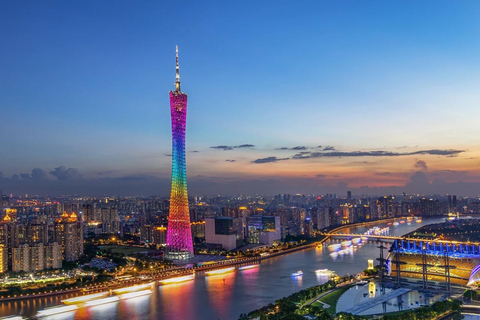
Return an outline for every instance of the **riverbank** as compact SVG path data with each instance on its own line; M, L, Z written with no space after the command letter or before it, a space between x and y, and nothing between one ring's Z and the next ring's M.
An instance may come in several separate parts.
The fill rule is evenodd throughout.
M38 294L27 294L10 297L6 297L0 302L9 302L17 300L25 300L34 299L65 294L73 294L82 295L94 293L122 287L129 286L166 279L170 277L182 276L194 272L202 272L229 267L237 267L248 264L253 264L304 250L313 248L320 245L329 240L329 236L314 242L305 244L301 244L295 247L271 253L261 256L246 258L239 258L227 260L221 260L214 264L191 268L176 267L150 274L144 275L136 275L128 280L120 281L116 280L98 284L93 286L81 287L59 291L46 292ZM385 219L338 226L330 230L330 232L341 232L343 229L392 222L392 221L406 218L390 218Z

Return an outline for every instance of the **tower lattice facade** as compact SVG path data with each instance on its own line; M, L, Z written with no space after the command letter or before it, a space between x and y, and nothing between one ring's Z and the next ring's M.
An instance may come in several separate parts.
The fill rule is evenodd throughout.
M171 185L170 208L168 219L167 242L167 258L174 259L186 259L194 256L193 245L191 232L186 175L185 146L186 115L187 111L187 94L181 92L180 87L180 82L178 58L178 47L177 45L176 56L176 72L175 91L170 91L170 103L172 127L172 174Z

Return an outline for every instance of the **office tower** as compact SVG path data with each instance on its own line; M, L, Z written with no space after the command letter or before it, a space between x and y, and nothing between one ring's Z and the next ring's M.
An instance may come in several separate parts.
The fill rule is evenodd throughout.
M243 242L242 229L242 221L240 218L224 217L216 217L214 218L206 218L205 223L205 238L206 244L211 246L214 245L220 246L226 250L232 250L236 248L239 243Z
M247 242L252 243L266 244L271 246L275 241L279 241L281 238L281 221L279 216L265 216L255 215L247 218Z
M187 189L185 154L185 137L186 123L187 101L187 94L181 92L180 87L180 82L178 58L178 45L176 51L176 72L175 91L170 91L170 103L172 127L172 175L170 205L166 249L167 257L171 259L185 259L193 257L193 245L190 224L190 220Z

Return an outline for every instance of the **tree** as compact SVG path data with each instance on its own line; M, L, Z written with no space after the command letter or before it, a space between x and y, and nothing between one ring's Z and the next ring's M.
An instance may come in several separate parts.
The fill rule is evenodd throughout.
M478 295L477 291L468 289L463 293L463 297L468 300L478 300Z

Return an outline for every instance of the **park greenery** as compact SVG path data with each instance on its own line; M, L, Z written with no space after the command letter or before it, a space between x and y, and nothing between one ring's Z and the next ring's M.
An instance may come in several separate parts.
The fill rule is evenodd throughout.
M240 320L256 319L265 320L272 320L289 319L293 320L298 319L305 319L305 315L310 315L312 319L325 320L334 319L326 310L321 307L307 303L320 295L337 287L337 283L331 280L323 284L308 288L292 294L293 295L276 300L274 304L270 304L247 314L243 314L240 316ZM350 279L349 277L339 280L343 282Z
M433 304L429 306L424 306L417 308L400 312L382 315L376 319L385 320L431 320L440 318L448 314L452 315L460 315L461 307L462 303L460 300L456 300L446 299L448 300L438 301ZM369 319L372 317L364 316L359 316L346 313L338 313L335 319L348 320L360 320Z

